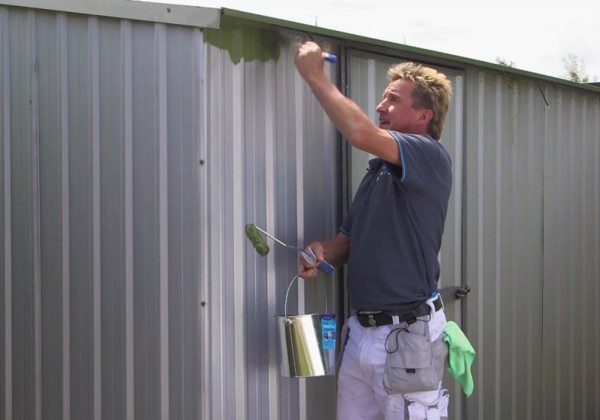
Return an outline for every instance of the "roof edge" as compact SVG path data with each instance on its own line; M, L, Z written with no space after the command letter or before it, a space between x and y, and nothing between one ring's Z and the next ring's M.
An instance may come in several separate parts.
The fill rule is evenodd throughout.
M87 0L0 0L0 5L40 9L61 12L82 14L147 21L205 28L219 28L220 23L221 9L196 6L191 6L141 1L137 0L105 0L99 1Z
M320 27L256 14L233 9L223 8L222 12L224 16L241 19L303 31L333 38L349 40L366 45L387 48L411 54L418 54L451 63L457 68L468 65L512 75L531 78L546 82L574 87L600 94L600 88L591 84L573 82L569 80L497 64L422 48L381 40Z

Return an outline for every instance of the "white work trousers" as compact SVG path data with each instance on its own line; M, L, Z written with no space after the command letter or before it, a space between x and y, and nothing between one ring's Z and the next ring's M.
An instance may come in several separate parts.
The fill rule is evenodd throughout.
M338 377L337 419L343 420L438 420L447 418L448 400L448 392L439 385L437 390L389 395L385 391L382 378L387 354L385 347L386 338L392 329L397 326L391 325L376 327L362 327L356 318L353 316L348 319L349 337L344 350ZM417 322L428 321L432 341L438 339L443 333L446 323L446 319L443 308L435 313L432 306L432 315L420 318Z

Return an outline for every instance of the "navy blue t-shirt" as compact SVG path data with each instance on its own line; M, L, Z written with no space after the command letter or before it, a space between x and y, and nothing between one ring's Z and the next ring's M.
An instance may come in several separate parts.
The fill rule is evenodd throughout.
M339 230L350 237L348 265L348 290L351 307L357 310L401 310L410 309L430 296L431 292L437 289L440 271L438 259L452 181L451 160L446 148L438 141L427 135L404 134L390 131L398 143L401 165L397 166L379 159L371 159L368 171L360 185L347 217Z

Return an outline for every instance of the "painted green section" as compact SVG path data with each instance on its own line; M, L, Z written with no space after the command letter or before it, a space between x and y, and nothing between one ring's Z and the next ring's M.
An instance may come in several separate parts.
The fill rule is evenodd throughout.
M209 44L222 50L227 50L234 65L238 63L243 59L246 63L254 60L267 61L271 60L278 61L280 54L280 50L282 41L279 33L275 28L233 18L223 16L220 25L220 29L204 29L204 41Z

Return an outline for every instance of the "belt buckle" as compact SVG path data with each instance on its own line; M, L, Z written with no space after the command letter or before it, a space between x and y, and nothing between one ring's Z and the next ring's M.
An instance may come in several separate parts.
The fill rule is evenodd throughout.
M376 321L371 313L370 315L369 313L368 318L368 324L372 327L376 326Z

